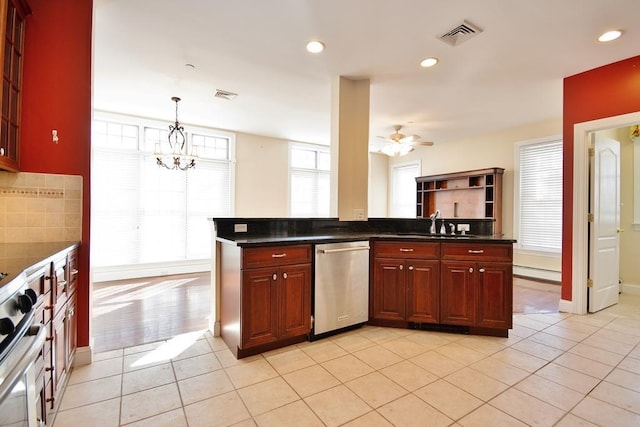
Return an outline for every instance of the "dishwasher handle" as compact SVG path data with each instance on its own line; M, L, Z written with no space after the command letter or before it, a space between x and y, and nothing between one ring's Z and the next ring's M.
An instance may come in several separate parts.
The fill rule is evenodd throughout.
M337 253L344 252L348 252L365 250L369 250L371 248L368 246L360 246L356 247L347 247L343 248L327 249L319 249L318 252L324 254Z

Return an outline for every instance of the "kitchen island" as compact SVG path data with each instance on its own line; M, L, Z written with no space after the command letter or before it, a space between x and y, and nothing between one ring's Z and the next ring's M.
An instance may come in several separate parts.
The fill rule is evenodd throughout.
M214 331L220 334L236 357L240 358L306 340L312 334L314 310L314 254L316 245L330 243L368 241L371 248L369 259L369 304L368 323L383 326L444 330L451 332L506 336L512 325L512 245L515 241L493 233L491 220L467 219L444 220L446 225L463 223L469 226L469 234L446 234L430 233L430 219L371 219L367 221L339 221L335 219L278 219L212 218L215 242L214 253L214 314L219 323Z

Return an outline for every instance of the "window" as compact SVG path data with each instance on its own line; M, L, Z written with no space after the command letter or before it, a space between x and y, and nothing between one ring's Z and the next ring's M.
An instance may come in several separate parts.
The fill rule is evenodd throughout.
M562 140L558 138L524 142L516 144L515 208L514 235L518 242L517 247L524 250L561 253L562 227Z
M153 153L156 142L166 142L168 132L164 124L140 119L107 116L104 120L94 120L92 131L92 265L98 267L127 266L146 263L169 263L179 261L207 259L210 255L210 225L207 218L232 215L233 134L218 134L215 130L197 129L186 133L188 143L198 145L198 157L195 168L185 171L167 170L157 165Z
M391 199L390 216L397 218L416 218L416 183L415 178L419 176L421 167L419 162L405 163L392 165L391 178Z
M328 217L330 213L330 152L328 146L301 144L291 144L289 156L290 174L290 217Z

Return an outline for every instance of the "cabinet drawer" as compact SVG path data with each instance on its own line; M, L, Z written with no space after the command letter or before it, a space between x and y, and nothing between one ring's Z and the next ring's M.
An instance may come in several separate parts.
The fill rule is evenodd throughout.
M247 248L242 250L243 264L243 268L250 268L266 266L310 263L312 258L311 245L293 245L289 246L278 246L254 248Z
M442 243L442 259L474 260L499 261L512 262L512 245L484 243Z
M440 252L440 242L413 242L407 241L405 242L375 242L374 249L374 257L396 258L411 259L415 258L424 259L435 259L439 258Z

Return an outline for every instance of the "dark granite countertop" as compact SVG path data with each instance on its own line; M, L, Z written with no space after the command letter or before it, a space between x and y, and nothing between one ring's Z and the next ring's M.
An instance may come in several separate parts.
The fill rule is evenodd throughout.
M39 243L0 243L0 273L6 274L0 281L0 287L8 286L16 279L26 279L30 273L44 266L50 258L54 257L59 253L67 251L75 246L79 245L79 242L41 242Z
M286 234L274 235L251 236L217 237L218 241L237 245L241 247L301 244L311 244L334 243L364 240L389 240L440 242L470 242L487 243L510 244L515 243L515 240L491 235L459 235L406 233L382 233L360 232L353 232L351 233L339 233L328 235L290 235Z

